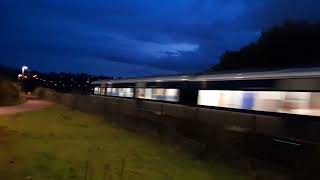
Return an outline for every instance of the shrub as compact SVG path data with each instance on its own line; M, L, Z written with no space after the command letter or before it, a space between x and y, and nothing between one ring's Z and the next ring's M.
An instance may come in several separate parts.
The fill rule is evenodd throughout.
M18 85L18 84L8 81L0 81L0 106L11 105L13 105L21 103L23 100L21 96L20 95L20 88Z

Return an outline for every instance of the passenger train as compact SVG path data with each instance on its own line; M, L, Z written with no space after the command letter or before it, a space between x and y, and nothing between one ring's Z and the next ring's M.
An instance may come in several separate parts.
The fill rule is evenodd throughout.
M220 73L200 75L190 75L140 78L130 79L108 80L103 80L95 81L91 83L93 95L118 97L123 98L134 98L138 100L155 101L160 101L166 103L175 103L190 106L223 109L231 111L244 111L250 113L270 113L278 115L286 115L305 116L317 118L320 117L320 69L316 68L312 69L289 69L273 71L238 73Z

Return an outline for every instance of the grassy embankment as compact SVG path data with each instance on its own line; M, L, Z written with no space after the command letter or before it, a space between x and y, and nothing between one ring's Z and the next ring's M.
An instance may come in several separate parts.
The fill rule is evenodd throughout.
M175 147L158 142L152 137L132 133L118 127L97 117L76 111L71 110L61 106L55 105L47 109L38 111L17 114L10 116L0 116L0 180L19 180L23 179L42 180L69 180L73 179L82 180L87 176L86 180L133 179L150 179L154 180L161 179L166 180L171 179L198 180L215 179L248 179L245 177L241 176L235 171L220 165L215 165L193 159L192 156Z

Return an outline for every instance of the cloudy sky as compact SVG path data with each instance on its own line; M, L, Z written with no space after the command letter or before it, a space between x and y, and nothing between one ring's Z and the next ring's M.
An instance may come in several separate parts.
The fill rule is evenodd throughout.
M278 24L286 20L302 20L315 21L320 19L320 0L315 0L0 0L0 64L15 67L25 64L36 70L47 71L81 72L117 76L138 76L198 72L206 70L218 61L223 52L227 50L235 50L257 39L261 31L273 25Z

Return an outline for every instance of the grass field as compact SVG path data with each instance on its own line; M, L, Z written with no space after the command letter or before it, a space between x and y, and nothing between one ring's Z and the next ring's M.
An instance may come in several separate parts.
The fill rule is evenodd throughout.
M0 116L0 180L19 180L23 179L42 180L69 180L76 179L81 180L138 179L162 180L177 179L193 180L232 179L248 179L245 177L241 176L235 171L220 165L215 165L192 159L192 156L175 147L158 142L154 137L136 134L125 130L118 127L97 117L76 111L71 110L61 106L55 105L47 109L38 111L17 114L10 116Z

